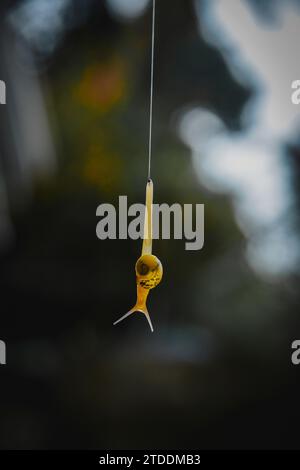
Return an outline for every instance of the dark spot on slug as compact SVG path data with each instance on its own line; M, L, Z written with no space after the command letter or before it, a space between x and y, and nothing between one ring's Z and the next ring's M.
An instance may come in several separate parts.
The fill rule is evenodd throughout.
M149 266L142 262L139 262L137 268L138 273L141 275L147 275L149 272Z

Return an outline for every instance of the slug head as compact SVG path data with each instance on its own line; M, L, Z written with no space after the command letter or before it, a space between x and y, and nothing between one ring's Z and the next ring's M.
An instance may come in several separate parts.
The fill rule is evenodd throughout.
M135 268L137 280L137 284L145 289L152 289L158 285L162 281L163 271L162 265L159 259L155 256L151 254L147 254L142 256L137 260Z

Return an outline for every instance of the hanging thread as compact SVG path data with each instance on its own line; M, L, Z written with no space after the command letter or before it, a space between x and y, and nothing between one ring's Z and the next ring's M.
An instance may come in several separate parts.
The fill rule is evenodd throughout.
M153 100L154 78L154 62L155 40L155 29L156 7L156 0L153 0L152 19L152 34L151 57L151 72L150 95L150 107L149 130L149 143L148 166L148 180L152 179L151 178L151 168L152 146L152 137L153 115Z

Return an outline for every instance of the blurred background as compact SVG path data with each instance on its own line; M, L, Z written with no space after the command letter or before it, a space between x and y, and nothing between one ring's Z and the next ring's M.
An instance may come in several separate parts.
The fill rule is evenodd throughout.
M141 251L141 242L128 240L99 241L96 237L96 207L103 202L117 204L119 195L128 195L128 204L143 202L147 169L151 28L151 2L147 0L1 0L0 78L7 83L7 104L0 107L0 280L1 298L0 337L7 344L7 365L0 368L0 448L5 449L133 449L298 448L300 370L291 364L291 341L300 338L299 302L300 110L291 101L291 82L299 78L298 47L300 36L300 2L295 0L157 0L157 20L153 146L153 176L156 202L205 204L205 245L202 251L185 251L183 240L156 240L153 251L164 262L164 282L149 296L149 308L155 328L153 336L144 318L136 314L116 328L111 323L128 310L135 300L134 264Z

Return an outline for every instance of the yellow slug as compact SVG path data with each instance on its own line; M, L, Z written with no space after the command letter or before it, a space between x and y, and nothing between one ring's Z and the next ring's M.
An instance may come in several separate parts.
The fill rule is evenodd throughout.
M150 290L156 287L161 282L163 274L163 270L162 265L158 258L152 254L152 225L153 187L153 183L151 179L149 179L146 188L146 207L144 227L144 233L141 257L137 261L135 266L137 290L137 301L133 308L114 323L115 325L135 312L139 312L145 315L149 324L151 330L153 333L153 328L150 316L146 304L147 298Z

